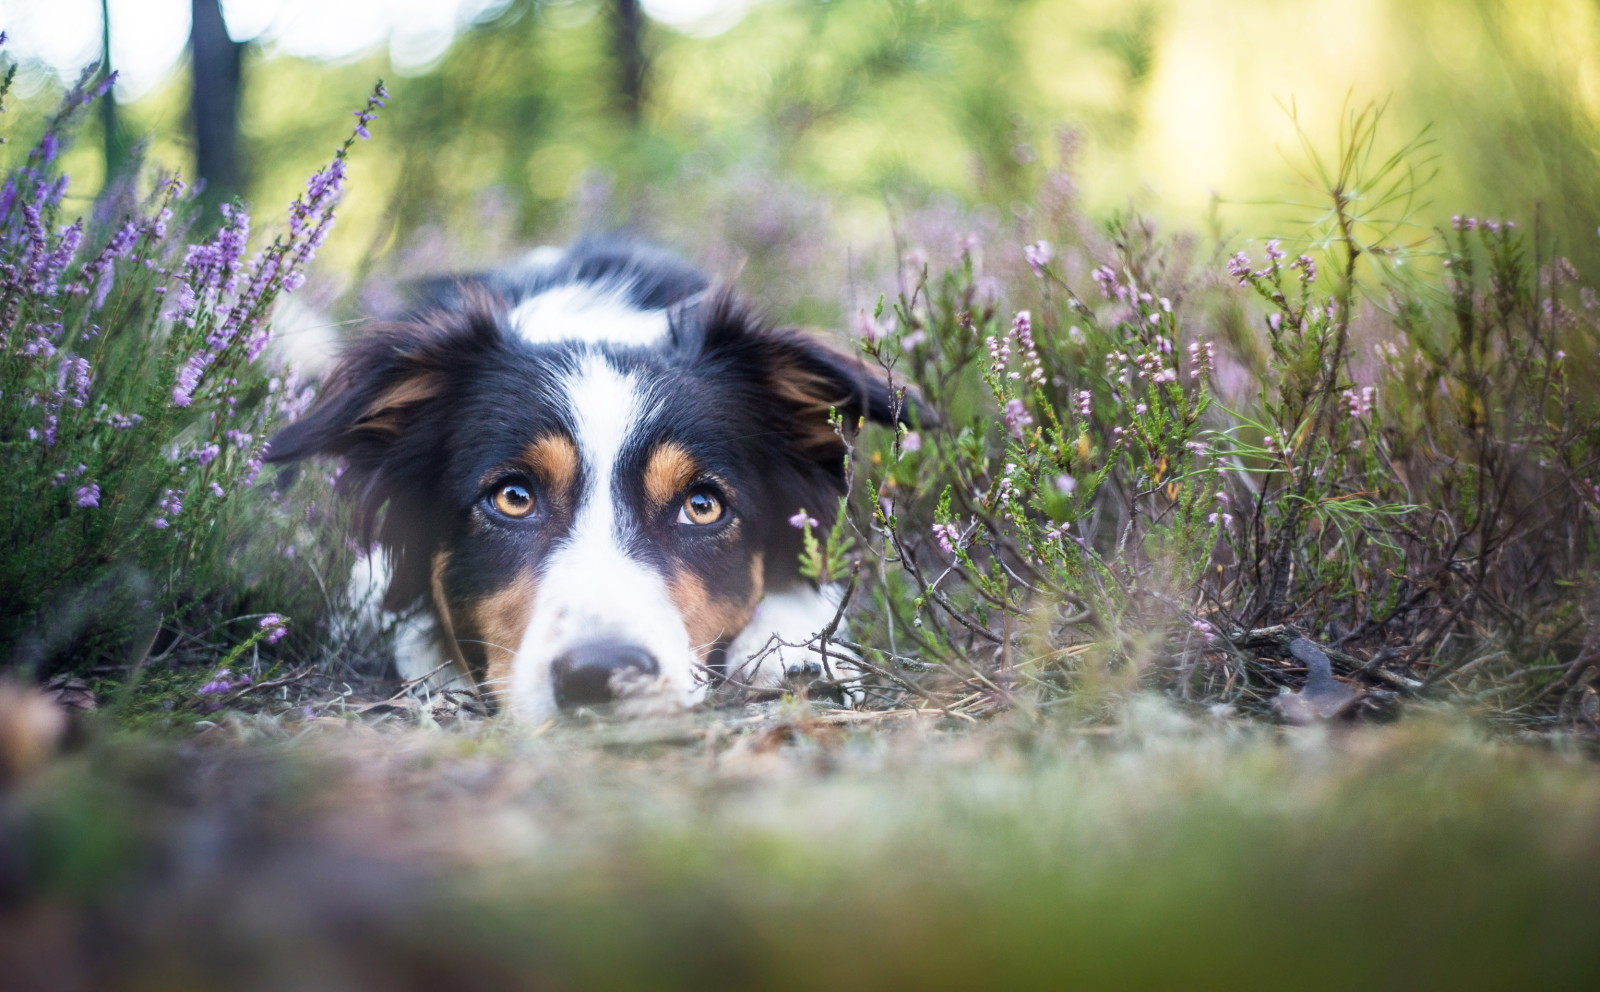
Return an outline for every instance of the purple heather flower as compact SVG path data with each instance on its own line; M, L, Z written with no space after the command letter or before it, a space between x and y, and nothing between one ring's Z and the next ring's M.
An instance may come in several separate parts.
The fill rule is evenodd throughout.
M250 454L245 463L245 471L239 481L246 487L252 487L257 480L262 469L264 450Z
M953 524L943 524L935 523L931 529L941 549L948 555L955 555L956 549L961 542L961 533L960 528Z
M801 529L808 526L812 527L816 527L819 523L817 519L808 515L803 508L789 518L788 523L793 527L797 529Z
M169 522L163 518L158 517L152 521L152 527L159 530L164 530L171 526Z
M1050 242L1045 240L1024 246L1024 255L1028 264L1036 276L1041 277L1045 276L1045 268L1053 257L1053 248Z
M192 401L194 391L198 388L202 374L209 360L205 353L190 358L180 370L171 395L173 405L179 407L188 407Z
M77 408L82 408L87 402L92 379L90 364L87 359L80 356L69 355L62 362L58 370L58 390L64 394L70 382L71 387L70 404Z
M274 613L269 613L261 618L258 625L260 629L268 631L264 641L269 644L275 643L283 638L287 633L288 618L282 615Z
M75 505L81 508L98 508L100 504L101 491L99 486L92 483L78 488L74 493L74 499Z
M187 281L179 281L176 287L176 292L169 295L170 307L162 315L164 319L175 321L191 317L197 306L197 297L193 287Z
M1247 285L1253 273L1250 258L1242 251L1232 256L1227 263L1228 274L1236 279L1241 287Z
M1118 283L1116 272L1109 265L1101 265L1093 270L1091 274L1093 278L1107 298L1118 298L1126 292Z
M1077 480L1069 474L1064 473L1056 477L1055 483L1057 490L1065 494L1070 494L1076 491L1077 485Z
M1034 419L1027 411L1021 399L1014 398L1008 401L1003 412L1004 420L1009 431L1019 440L1023 438L1025 429L1034 423Z
M1352 419L1358 419L1371 413L1375 404L1376 387L1364 387L1358 392L1353 389L1345 389L1341 396L1347 406L1349 415Z
M908 432L901 440L901 447L903 451L912 453L920 451L923 442L919 433L915 432Z
M237 289L237 277L248 242L250 229L249 213L224 204L221 209L225 222L208 243L190 246L185 260L194 286L206 291L232 293Z
M183 508L182 498L184 494L182 490L167 489L158 503L157 511L168 516L175 517L180 514Z

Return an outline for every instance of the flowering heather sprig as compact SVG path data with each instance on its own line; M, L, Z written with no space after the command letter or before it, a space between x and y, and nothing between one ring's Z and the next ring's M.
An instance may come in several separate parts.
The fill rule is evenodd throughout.
M184 492L180 490L166 489L157 505L157 512L165 516L175 517L183 511L183 501Z
M173 615L176 599L226 602L242 588L235 551L250 545L252 575L266 575L270 596L293 590L274 570L285 545L274 536L304 533L298 515L278 510L271 498L244 493L262 471L263 437L275 415L304 403L306 390L291 379L280 381L252 362L268 339L271 310L328 234L351 143L365 136L384 95L380 88L357 115L359 127L299 201L306 207L267 248L247 259L252 220L241 207L223 206L217 229L192 245L186 235L195 206L182 179L165 176L144 196L128 185L108 191L75 220L59 166L71 136L66 127L110 82L90 80L74 90L24 163L0 177L0 436L10 440L0 470L7 483L1 495L17 552L0 558L0 586L10 594L13 612L0 623L0 657L30 625L48 624L62 597L86 588L107 589L115 602L125 589L114 578L131 570L163 578L146 596L157 612ZM109 615L82 621L85 636L121 637ZM285 635L279 619L252 633L271 644ZM250 534L262 534L274 547L257 549ZM183 529L183 541L162 532ZM239 685L224 674L210 680Z
M203 353L189 358L177 375L177 380L171 392L171 403L177 407L188 407L199 384L209 356Z
M1003 376L1011 356L1011 343L1009 335L996 335L988 338L987 343L990 359L990 371L996 376Z
M63 396L74 408L83 408L87 403L92 382L91 368L88 360L80 356L70 355L61 360L58 370L57 394Z
M946 555L955 556L957 548L962 544L962 530L953 523L947 524L935 523L932 527L932 532L937 542Z
M264 638L265 643L270 644L278 643L288 632L288 618L280 614L270 613L261 618L257 627L267 632Z
M1227 263L1227 270L1230 276L1236 279L1241 287L1248 286L1253 274L1252 261L1246 253L1241 251L1234 254Z
M1012 326L1012 332L1022 353L1025 367L1028 369L1027 378L1030 383L1043 384L1045 377L1040 357L1033 337L1031 312L1023 309L1015 315Z
M1091 276L1108 299L1114 299L1126 301L1133 295L1130 287L1121 283L1115 270L1108 265L1101 265L1092 271Z
M238 275L249 239L250 219L248 213L225 203L219 208L225 222L209 242L190 247L185 261L189 277L185 286L192 294L196 289L213 294L231 294L237 290Z
M1036 277L1042 277L1046 274L1046 268L1054 256L1053 248L1050 242L1045 240L1024 246L1024 258Z
M1218 504L1218 509L1207 516L1208 522L1214 525L1220 523L1222 527L1226 528L1232 524L1234 517L1227 512L1230 501L1227 493L1219 491L1216 496Z
M1034 418L1028 413L1022 400L1018 398L1013 398L1007 401L1003 413L1004 422L1013 437L1019 441L1023 439L1026 428L1034 424Z
M816 518L811 516L802 508L795 514L788 518L789 525L797 529L802 529L809 526L814 528L818 526L819 522Z
M1301 254L1290 264L1290 268L1299 271L1302 282L1308 285L1316 280L1317 270L1315 262L1309 255Z
M1353 389L1347 389L1342 392L1341 397L1347 408L1349 416L1353 419L1359 419L1369 416L1374 409L1376 391L1375 387L1368 386L1363 388L1358 392Z

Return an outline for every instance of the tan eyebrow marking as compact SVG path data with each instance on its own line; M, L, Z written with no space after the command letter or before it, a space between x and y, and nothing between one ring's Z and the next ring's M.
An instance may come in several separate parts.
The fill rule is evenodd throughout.
M643 475L644 494L648 505L655 510L661 509L671 502L688 486L702 474L701 466L684 448L673 442L665 442L652 450Z
M521 454L521 460L548 485L551 491L560 499L569 499L578 472L579 452L571 440L561 435L551 434L540 437L525 447Z

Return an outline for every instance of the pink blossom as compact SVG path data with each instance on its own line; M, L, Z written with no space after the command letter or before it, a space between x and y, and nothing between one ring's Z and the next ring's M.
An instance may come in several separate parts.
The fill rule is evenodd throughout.
M287 633L288 618L282 615L274 613L269 613L261 618L258 625L259 628L268 631L264 639L266 643L272 644L282 639Z

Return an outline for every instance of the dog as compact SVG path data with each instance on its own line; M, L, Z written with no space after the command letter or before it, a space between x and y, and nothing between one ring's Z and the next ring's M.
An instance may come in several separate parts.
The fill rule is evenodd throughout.
M397 669L405 679L473 687L514 718L532 721L625 699L689 707L721 682L773 691L800 679L859 700L859 669L836 646L824 649L817 636L839 624L840 589L807 581L798 570L804 522L830 527L846 486L847 439L861 422L904 423L907 397L876 370L809 334L773 326L733 293L667 252L625 239L597 237L564 250L540 249L508 269L424 285L421 305L399 320L379 324L347 347L310 410L271 439L267 459L282 464L321 455L345 460L335 489L351 500L359 541L380 549L388 564L383 609L417 616L397 637Z

